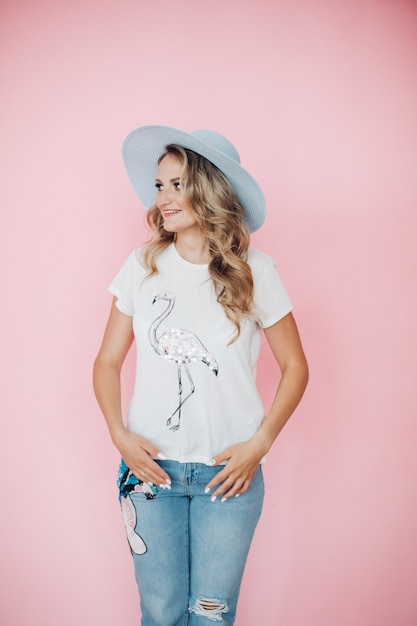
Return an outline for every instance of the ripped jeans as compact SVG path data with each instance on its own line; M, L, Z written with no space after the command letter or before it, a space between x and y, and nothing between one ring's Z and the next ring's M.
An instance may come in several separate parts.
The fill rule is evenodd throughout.
M129 471L122 460L118 481L123 518L134 562L135 575L139 590L142 616L141 626L213 626L217 623L230 626L234 624L238 597L247 555L262 508L264 487L261 467L257 470L249 490L238 497L233 497L222 503L220 497L213 503L210 494L205 494L206 485L222 468L196 463L183 464L173 461L157 461L172 479L171 491L138 481Z

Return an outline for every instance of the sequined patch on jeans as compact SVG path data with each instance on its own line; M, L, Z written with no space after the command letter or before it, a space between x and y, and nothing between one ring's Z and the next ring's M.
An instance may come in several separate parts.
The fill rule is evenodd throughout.
M120 465L117 481L117 485L119 490L119 500L123 497L127 496L133 492L143 492L147 499L154 499L158 492L158 489L155 485L144 482L137 478L129 469L122 458Z
M136 509L130 495L133 493L142 492L148 500L155 498L158 492L158 488L154 485L142 481L135 477L122 458L120 465L117 482L119 490L119 499L121 507L122 516L125 527L127 539L132 553L137 555L141 555L147 553L147 548L143 539L136 530L137 522Z

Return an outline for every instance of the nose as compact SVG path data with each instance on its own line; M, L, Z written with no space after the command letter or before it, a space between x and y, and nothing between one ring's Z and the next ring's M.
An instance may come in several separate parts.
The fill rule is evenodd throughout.
M169 191L170 190L166 190L162 189L157 192L156 199L156 203L158 207L161 207L171 203L172 201L171 195Z

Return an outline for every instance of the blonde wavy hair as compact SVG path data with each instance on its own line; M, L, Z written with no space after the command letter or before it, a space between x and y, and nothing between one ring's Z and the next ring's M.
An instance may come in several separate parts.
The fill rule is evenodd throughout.
M242 317L249 317L258 321L253 309L254 303L254 286L251 268L247 262L250 238L249 231L245 223L243 210L230 183L219 169L208 160L194 152L177 145L173 144L167 146L159 159L158 164L169 154L178 159L182 165L181 180L181 189L183 197L194 214L196 220L207 243L211 260L208 268L214 287L217 300L223 308L226 316L237 328L232 341L236 340L240 334ZM175 240L175 233L166 231L163 226L163 217L155 204L148 209L147 222L153 233L153 238L145 246L143 260L150 277L158 273L157 256Z

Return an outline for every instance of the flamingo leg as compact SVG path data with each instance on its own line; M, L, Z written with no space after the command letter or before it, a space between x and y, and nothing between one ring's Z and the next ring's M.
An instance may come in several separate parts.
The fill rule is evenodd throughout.
M169 428L174 431L178 430L180 423L181 414L182 400L182 393L183 389L182 382L181 368L182 364L179 362L177 362L178 389L178 398L179 404L175 410L168 419L166 423ZM171 426L172 419L178 412L178 419L177 423Z
M184 363L184 368L186 372L190 385L191 390L190 390L189 394L185 397L182 403L183 405L187 399L195 392L195 386L188 367L186 363Z
M181 409L183 405L186 401L195 391L195 386L193 381L188 367L186 363L177 363L178 383L178 398L179 402L178 406L172 414L168 419L166 423L168 427L169 426L171 430L175 431L179 429L180 425L181 413ZM182 366L184 366L190 385L191 389L187 396L183 400L182 396L183 390L181 370ZM178 419L177 423L171 426L172 419L178 412Z

